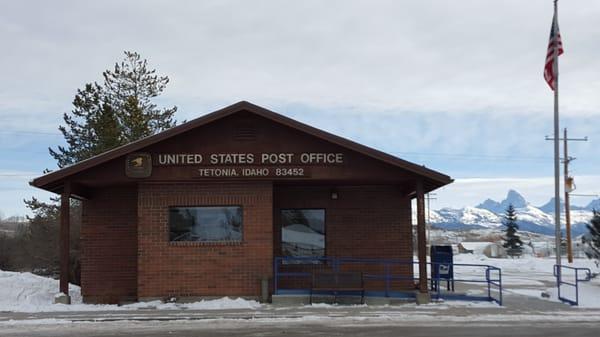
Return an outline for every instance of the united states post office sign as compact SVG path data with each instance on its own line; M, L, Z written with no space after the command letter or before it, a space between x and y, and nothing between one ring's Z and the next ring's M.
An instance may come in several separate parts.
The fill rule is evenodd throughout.
M173 166L196 165L208 166L213 165L220 166L229 165L233 166L244 165L322 165L339 165L345 163L344 153L314 152L293 153L281 152L275 153L207 153L203 154L197 153L157 154L153 155L153 166Z

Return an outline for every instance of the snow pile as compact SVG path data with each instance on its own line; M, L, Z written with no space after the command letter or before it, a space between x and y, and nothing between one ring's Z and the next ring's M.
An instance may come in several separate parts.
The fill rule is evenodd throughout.
M39 276L30 273L10 272L0 270L0 311L36 312L53 303L59 286L58 281L53 279ZM74 285L70 285L69 290L70 295L74 303L81 303L80 287Z
M240 298L233 299L225 297L217 300L203 300L199 302L195 302L183 305L185 308L193 310L214 310L237 309L257 309L262 306L259 302L247 300Z
M83 304L79 286L69 284L69 293L72 305L54 304L54 299L59 288L58 280L35 275L31 273L11 272L0 270L0 311L21 312L44 312L67 311L89 311L132 310L150 308L164 310L181 310L185 309L196 310L257 309L261 307L260 303L240 298L233 299L225 297L225 298L188 303L164 303L159 301L143 302L120 306L116 305L101 305Z
M147 309L149 308L163 310L181 310L185 309L192 310L218 310L241 309L245 309L252 310L259 309L262 305L258 302L251 300L247 300L240 298L231 299L233 298L224 297L219 299L209 300L202 300L197 302L183 303L168 302L166 303L160 301L140 302L122 306L123 309Z

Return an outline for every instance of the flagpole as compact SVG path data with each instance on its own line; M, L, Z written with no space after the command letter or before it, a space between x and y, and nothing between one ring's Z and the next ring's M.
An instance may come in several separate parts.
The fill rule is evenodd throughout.
M558 68L558 43L554 49L553 65L555 78L554 79L554 163L555 185L555 234L556 256L556 264L561 266L561 250L560 243L561 245L560 200L560 170L559 123L559 103L558 96L559 90L558 79L559 75ZM557 0L554 0L554 18L552 30L556 30L557 14ZM554 31L555 34L558 32Z

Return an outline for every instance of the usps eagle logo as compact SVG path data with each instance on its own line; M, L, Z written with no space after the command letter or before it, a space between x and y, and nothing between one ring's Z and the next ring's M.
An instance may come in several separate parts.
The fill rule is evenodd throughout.
M135 153L127 156L126 163L126 173L128 177L135 178L146 178L150 176L152 167L151 162L151 155L144 153Z
M143 157L139 156L140 157L136 157L131 160L131 165L136 168L143 167L144 159Z

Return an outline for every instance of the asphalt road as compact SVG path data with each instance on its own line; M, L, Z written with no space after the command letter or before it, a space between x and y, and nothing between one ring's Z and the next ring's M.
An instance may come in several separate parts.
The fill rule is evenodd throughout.
M487 336L491 337L500 336L542 336L546 337L555 336L567 336L571 337L588 336L598 337L599 326L590 324L584 325L579 324L567 325L543 325L531 324L512 326L496 326L492 325L472 326L448 326L423 327L417 326L386 326L367 324L363 326L352 326L320 324L246 324L230 327L211 324L192 324L184 323L178 326L171 321L166 324L137 324L132 326L127 324L120 329L117 325L83 324L79 326L67 325L24 327L15 330L11 328L0 332L1 336L17 336L21 337L30 336L49 336L53 337L66 336L102 337L113 336L142 337L175 336L179 337L228 336L234 337L239 336L283 336L287 337L306 336L357 336L372 337L395 336L443 336L450 337Z

